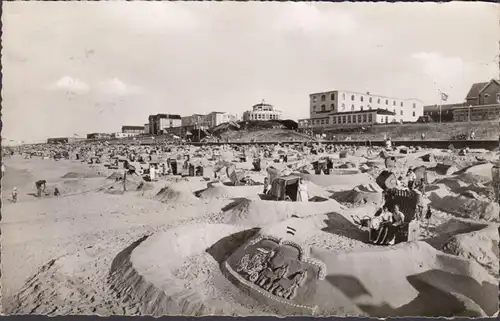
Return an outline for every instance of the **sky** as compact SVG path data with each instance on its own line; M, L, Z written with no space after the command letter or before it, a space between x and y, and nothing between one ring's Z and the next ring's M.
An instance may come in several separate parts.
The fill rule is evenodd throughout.
M150 114L167 113L185 115L215 111L226 111L240 115L263 99L285 113L283 117L296 120L309 117L309 93L336 90L364 92L398 98L418 98L426 104L439 104L439 89L449 94L449 103L462 102L472 83L488 81L499 76L498 60L500 33L498 6L492 3L389 3L167 2L3 2L2 97L3 143L41 142L50 137L83 136L92 132L119 132L122 125L144 125Z

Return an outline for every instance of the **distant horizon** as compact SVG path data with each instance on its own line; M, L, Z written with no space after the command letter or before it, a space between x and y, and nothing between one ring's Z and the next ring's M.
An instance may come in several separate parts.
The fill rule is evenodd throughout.
M137 126L145 124L149 115L161 113L177 114L184 116L220 111L241 115L263 99L284 113L282 118L296 120L309 117L309 95L324 90L346 90L394 98L417 99L428 105L439 103L439 90L445 91L449 97L447 103L462 102L472 84L498 78L498 42L500 35L496 4L476 2L426 3L321 3L155 2L5 2L3 8L3 135L9 141L40 142L50 137L71 137L94 132L117 133L126 124Z

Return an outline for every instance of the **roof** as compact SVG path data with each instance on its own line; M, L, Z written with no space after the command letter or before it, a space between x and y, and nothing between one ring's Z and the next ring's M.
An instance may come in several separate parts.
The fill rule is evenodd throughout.
M497 81L493 79L488 82L486 82L474 83L471 87L466 97L466 99L469 99L478 98L480 93L492 82L495 82L500 85L500 83Z
M423 101L421 99L409 97L405 98L391 97L383 95L376 94L369 92L360 92L341 90L329 90L331 91L318 92L310 94L309 95L310 97L316 95L336 93L342 93L360 95L365 95L374 97L379 98L389 99L402 100L406 101L407 100L413 100L421 102Z
M156 117L160 118L175 119L181 119L181 117L180 115L172 114L158 114L156 115L150 115L149 118L153 118Z

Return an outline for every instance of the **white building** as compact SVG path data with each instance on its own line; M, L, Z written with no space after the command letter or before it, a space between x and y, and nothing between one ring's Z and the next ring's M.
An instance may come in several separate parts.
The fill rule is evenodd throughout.
M243 114L243 121L264 120L278 120L282 119L282 112L276 109L271 105L263 102L253 106L252 110L245 111Z
M115 138L121 139L122 138L128 138L140 135L142 133L138 133L122 132L118 132L111 135Z
M323 118L336 113L355 112L369 110L383 109L395 113L395 122L416 122L419 117L423 115L423 102L417 99L409 98L394 98L368 93L361 93L335 90L335 91L316 93L310 95L310 119Z
M212 112L205 116L206 118L206 124L207 122L209 128L212 128L224 123L227 123L231 121L238 121L238 117L234 115L226 112Z
M300 119L298 122L298 129L317 129L340 128L359 126L367 126L375 124L381 124L397 122L397 117L394 112L383 109L379 109L368 110L348 112L343 112L323 116L325 117L319 117L308 119Z

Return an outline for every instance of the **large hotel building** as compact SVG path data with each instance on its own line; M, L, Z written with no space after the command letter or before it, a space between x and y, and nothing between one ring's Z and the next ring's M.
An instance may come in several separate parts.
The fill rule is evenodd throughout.
M419 117L423 116L423 102L417 99L405 99L388 97L366 93L361 93L335 90L326 92L315 93L310 95L310 119L299 119L299 128L320 129L351 127L384 123L415 122Z

